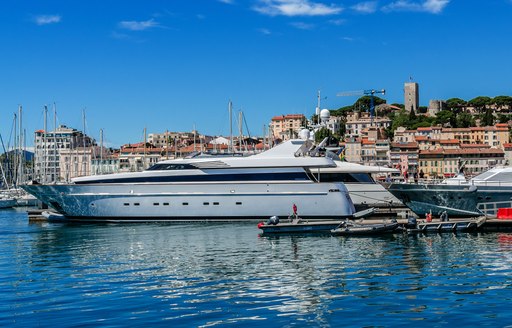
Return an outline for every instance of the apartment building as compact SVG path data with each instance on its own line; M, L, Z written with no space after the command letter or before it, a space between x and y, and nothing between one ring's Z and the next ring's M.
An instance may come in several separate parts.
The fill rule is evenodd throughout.
M346 129L345 133L347 137L358 137L366 133L370 127L378 129L386 129L390 127L392 122L389 118L385 117L374 117L372 122L370 114L365 112L352 112L347 115L347 120L345 124Z
M79 147L87 149L95 144L94 139L86 135L81 131L61 125L53 131L47 131L41 130L35 131L34 150L34 177L41 182L46 183L54 182L64 178L67 174L61 174L61 152L68 154L75 153ZM89 152L86 150L85 153Z
M305 126L306 118L303 114L287 114L289 115L274 116L269 124L269 127L272 132L274 137L283 140L287 140L292 139L298 137L301 129Z

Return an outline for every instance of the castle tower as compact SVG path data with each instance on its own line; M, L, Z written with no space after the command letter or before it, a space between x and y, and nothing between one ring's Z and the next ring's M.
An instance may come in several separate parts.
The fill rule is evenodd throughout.
M409 82L404 84L404 100L405 110L409 112L411 111L411 108L414 109L415 113L418 113L419 103L419 88L418 83L414 82Z

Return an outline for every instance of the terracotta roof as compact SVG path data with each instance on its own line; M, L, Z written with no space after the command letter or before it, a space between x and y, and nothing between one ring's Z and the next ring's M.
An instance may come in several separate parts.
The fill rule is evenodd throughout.
M489 154L504 154L503 150L497 149L474 149L468 148L470 149L445 149L445 154Z
M288 114L286 115L274 116L272 119L272 121L276 121L288 119L301 119L305 117L303 114Z
M442 144L458 144L460 143L459 140L455 139L443 139L439 141L441 145Z
M203 147L209 150L225 150L229 148L229 146L225 144L206 144L208 145L203 145Z
M496 154L500 155L505 153L502 150L498 149L437 149L435 150L421 150L419 154L422 155L437 155L441 154L448 155L463 155L482 154L487 155Z
M512 143L507 143L503 144L503 147L506 148L512 148Z
M426 136L415 136L415 140L418 141L428 141L429 138Z
M409 142L407 143L391 143L391 147L398 148L418 148L418 146L417 142Z
M419 127L418 126L417 131L430 131L433 129L430 127Z
M363 139L362 142L363 145L375 144L375 141L373 140Z
M427 155L442 154L444 153L444 149L440 148L442 149L426 150L420 150L419 154L422 155Z
M463 148L491 148L491 146L487 144L461 144L460 147Z
M448 128L447 127L446 132L465 132L467 133L471 132L470 128ZM445 131L444 129L443 132Z

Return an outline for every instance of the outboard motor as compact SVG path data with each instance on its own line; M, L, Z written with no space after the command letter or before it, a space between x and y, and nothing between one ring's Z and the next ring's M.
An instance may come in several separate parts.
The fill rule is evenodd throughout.
M409 218L408 216L407 227L409 229L415 229L417 225L417 221L415 217L410 216Z
M279 222L279 217L277 216L274 216L270 217L266 223L266 225L277 225Z

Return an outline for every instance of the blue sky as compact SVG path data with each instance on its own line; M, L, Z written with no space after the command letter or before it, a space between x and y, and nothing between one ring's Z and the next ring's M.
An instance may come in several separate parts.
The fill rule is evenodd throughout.
M214 135L229 135L228 100L233 102L234 115L243 110L251 135L259 135L274 115L300 113L310 116L315 112L317 89L322 92L322 108L334 109L353 103L357 97L336 97L337 92L370 89L385 89L387 103L403 103L403 83L411 78L420 84L420 103L427 106L429 99L462 98L468 100L477 96L512 95L512 22L512 0L389 0L367 1L279 0L247 0L57 1L2 1L0 13L1 42L0 79L0 132L5 142L9 139L13 116L19 105L23 105L23 119L30 146L34 131L43 127L43 106L56 104L58 123L81 129L83 108L86 114L87 133L99 139L99 130L103 129L106 142L114 146L142 141L145 126L148 132L189 131L195 126L199 132ZM48 119L53 129L53 116Z

